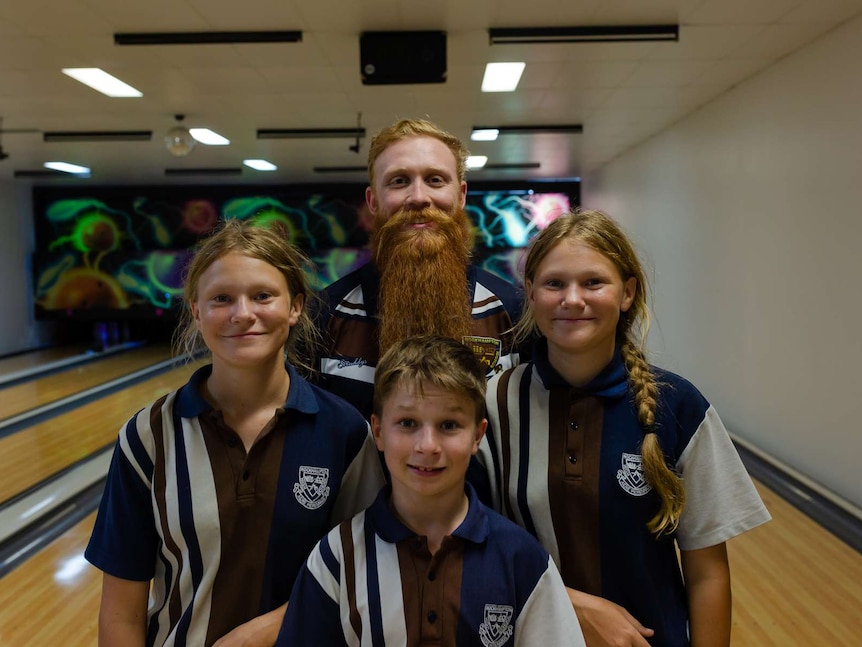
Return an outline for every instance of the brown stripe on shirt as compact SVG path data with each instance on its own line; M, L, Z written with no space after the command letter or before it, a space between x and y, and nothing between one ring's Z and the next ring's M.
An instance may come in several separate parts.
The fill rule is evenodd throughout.
M597 397L576 395L566 388L552 388L550 394L548 490L551 515L559 552L561 576L567 586L595 595L601 595L600 538L598 504L600 454L603 418L603 405Z
M357 320L334 317L329 320L327 353L333 353L333 349L337 349L340 356L351 358L364 358L368 364L375 366L379 360L378 339L378 325L376 319Z
M507 392L512 371L508 371L502 375L497 384L497 397L500 425L499 436L502 456L500 468L497 477L499 490L505 516L510 519L516 519L509 494L510 490L511 468L511 424L509 418L509 412Z

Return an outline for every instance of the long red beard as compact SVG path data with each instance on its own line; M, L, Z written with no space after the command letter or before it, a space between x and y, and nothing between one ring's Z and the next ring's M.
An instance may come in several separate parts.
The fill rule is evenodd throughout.
M379 333L379 351L381 355L397 341L417 334L438 334L459 340L471 333L472 323L466 273L469 261L470 239L469 220L461 208L452 214L430 207L419 211L401 210L377 225L371 239L372 257L380 272L380 283L378 313L380 318ZM410 223L428 223L422 228L408 227Z

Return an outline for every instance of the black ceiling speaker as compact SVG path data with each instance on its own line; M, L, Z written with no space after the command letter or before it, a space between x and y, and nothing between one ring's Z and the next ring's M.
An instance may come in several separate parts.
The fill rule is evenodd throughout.
M369 85L412 84L442 83L446 81L447 66L446 53L446 32L438 31L403 31L401 32L363 32L360 36L360 59L362 84Z

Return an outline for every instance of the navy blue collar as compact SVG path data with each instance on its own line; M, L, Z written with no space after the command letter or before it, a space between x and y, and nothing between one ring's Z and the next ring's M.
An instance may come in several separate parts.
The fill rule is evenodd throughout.
M374 502L366 511L376 532L383 540L389 543L396 543L417 537L416 533L407 527L393 515L389 507L389 499L391 495L391 485L386 485L380 492ZM484 507L480 502L472 486L465 482L465 492L468 498L468 511L465 518L451 535L477 544L485 542L489 534L489 526Z
M618 398L623 396L627 393L628 385L628 375L618 347L614 351L613 358L591 382L579 388L573 387L564 380L549 362L547 339L543 337L534 342L532 353L532 361L542 382L547 389L555 388L566 388L584 396L588 395L609 398Z
M181 417L186 418L198 417L214 408L203 398L201 385L210 375L212 371L212 364L201 367L195 371L186 385L181 388L177 397L177 410ZM285 410L294 410L301 413L313 415L319 413L319 405L311 386L305 379L300 376L290 364L285 364L291 381L286 401L284 405Z

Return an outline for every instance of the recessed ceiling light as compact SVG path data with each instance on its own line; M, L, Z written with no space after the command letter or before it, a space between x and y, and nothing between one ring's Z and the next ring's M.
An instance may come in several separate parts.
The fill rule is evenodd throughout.
M478 169L484 167L488 160L487 156L473 155L475 156L469 156L466 161L466 165L467 169Z
M247 166L258 171L273 171L277 170L277 166L266 160L260 159L247 159L242 162Z
M499 134L499 129L487 128L489 129L474 129L471 134L471 141L495 141Z
M142 97L143 95L140 91L104 71L99 68L63 68L63 73L96 90L110 97L116 98L123 97Z
M482 92L503 92L514 91L517 87L525 66L524 62L509 62L505 63L489 63L487 64L481 88Z
M91 169L87 167L65 162L45 162L43 166L46 168L67 173L78 175L90 175Z
M218 146L230 144L230 140L207 128L190 128L189 131L193 138L201 144Z

